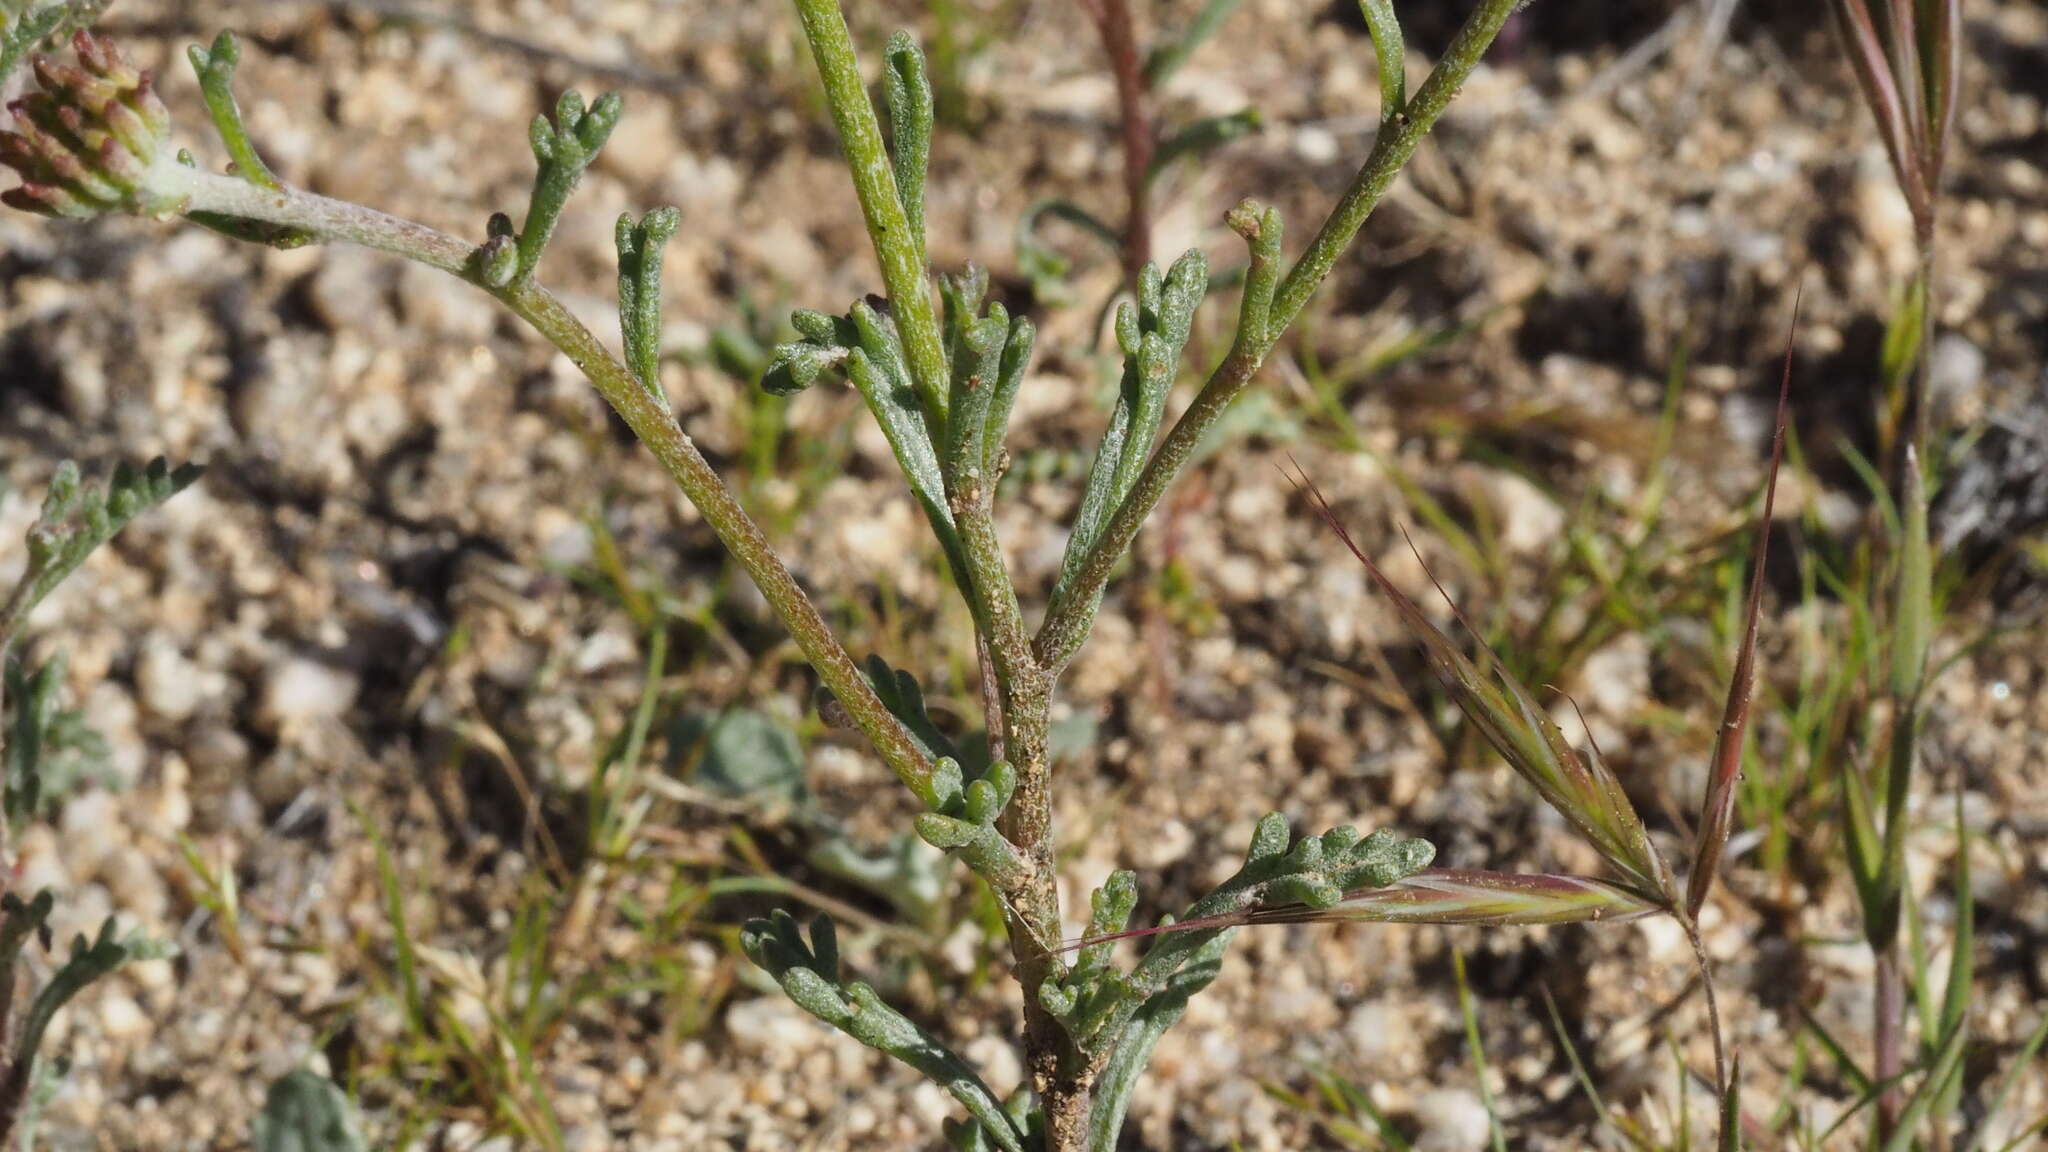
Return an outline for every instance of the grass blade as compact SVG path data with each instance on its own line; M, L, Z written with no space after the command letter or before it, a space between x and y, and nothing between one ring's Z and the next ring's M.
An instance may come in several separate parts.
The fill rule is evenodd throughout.
M1571 1067L1576 1081L1594 1109L1599 1125L1610 1132L1619 1135L1606 1102L1591 1078L1576 1046L1572 1041L1559 1010L1547 984L1538 985L1552 1024L1555 1036Z
M1933 1064L1920 1084L1907 1101L1889 1138L1883 1146L1883 1152L1909 1152L1915 1146L1914 1133L1921 1120L1926 1117L1935 1101L1943 1095L1950 1080L1960 1075L1967 1030L1958 1026L1947 1036Z
M1958 1152L1976 1152L1990 1118L2000 1115L2022 1078L2022 1074L2032 1066L2037 1055L2048 1040L2048 1013L2044 1013L2041 1020L2023 1044L1987 1101L1984 1112L1985 1120L1964 1139L1958 1148Z
M1495 1101L1488 1079L1488 1064L1480 1034L1478 1018L1469 986L1463 951L1454 947L1452 951L1454 975L1461 1014L1464 1022L1467 1046L1474 1070L1479 1097L1488 1116L1492 1152L1506 1152L1506 1144Z
M1721 1152L1742 1152L1740 1093L1740 1053L1733 1060L1721 1111L1718 1147Z

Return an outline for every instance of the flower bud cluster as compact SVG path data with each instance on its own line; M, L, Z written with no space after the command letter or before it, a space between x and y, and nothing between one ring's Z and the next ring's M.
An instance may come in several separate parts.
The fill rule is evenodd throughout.
M39 89L9 104L15 130L0 132L0 163L20 175L22 185L0 194L0 201L19 209L56 217L85 218L117 211L163 217L182 211L184 197L152 189L152 172L161 163L176 163L166 155L170 115L156 92L152 73L138 69L109 39L81 30L71 39L78 63L69 65L38 55L30 62Z

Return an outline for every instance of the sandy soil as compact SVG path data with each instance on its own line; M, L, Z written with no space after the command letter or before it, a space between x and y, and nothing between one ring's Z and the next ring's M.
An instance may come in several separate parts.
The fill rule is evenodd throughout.
M810 862L820 819L871 848L902 828L910 801L872 757L809 718L810 675L700 522L567 365L460 283L351 250L256 251L196 230L132 221L58 225L0 217L0 540L19 540L58 458L200 460L208 477L111 546L34 618L34 655L66 651L76 698L111 741L106 779L71 792L23 842L23 885L59 888L65 934L113 915L181 946L80 1000L52 1035L72 1069L46 1111L49 1148L240 1149L270 1079L308 1061L354 1083L377 1143L469 1149L521 1110L552 1109L568 1149L931 1148L947 1097L765 991L732 942L740 919L808 901L848 912L849 964L1010 1087L1015 992L980 899L952 877L936 931ZM1498 762L1437 738L1395 623L1275 467L1291 452L1407 583L1423 575L1397 546L1408 476L1465 523L1497 523L1499 570L1481 572L1427 531L1421 549L1457 596L1512 628L1551 604L1566 524L1618 513L1647 482L1667 370L1686 354L1661 587L1693 604L1729 577L1694 550L1737 530L1761 475L1768 400L1795 287L1806 287L1796 351L1797 428L1814 468L1788 480L1784 515L1844 538L1864 521L1864 492L1838 444L1868 441L1878 349L1911 229L1820 14L1742 15L1711 63L1682 46L1603 96L1586 90L1675 6L1538 0L1367 231L1236 440L1187 479L1064 686L1069 731L1094 731L1059 768L1069 908L1114 867L1140 870L1146 917L1180 906L1231 870L1261 813L1428 835L1456 866L1592 870L1597 864ZM600 332L611 332L611 223L621 211L674 202L687 220L668 257L669 395L857 644L918 673L946 717L973 723L972 647L882 442L843 389L807 392L779 419L700 352L715 332L800 307L839 310L878 279L787 7L686 0L475 0L414 21L381 4L121 2L108 25L165 79L185 142L217 164L182 48L224 26L246 35L242 96L255 136L287 179L469 234L525 197L525 121L564 87L624 87L631 111L566 219L546 273ZM1548 992L1610 1107L1667 1136L1680 1107L1673 1057L1711 1067L1684 939L1652 923L1590 930L1275 928L1248 934L1160 1054L1133 1113L1131 1148L1338 1147L1335 1135L1270 1096L1325 1070L1360 1084L1423 1148L1483 1148L1487 1134L1451 977L1452 949L1466 953L1496 1096L1515 1148L1607 1146L1549 1021ZM2048 988L2048 671L2041 665L2041 577L2006 546L2042 536L2048 452L2048 15L2027 0L1973 3L1937 355L1943 422L1981 430L1937 527L1980 575L1943 648L1984 636L1939 682L1911 862L1932 924L1946 924L1955 793L1972 831L1979 927L1973 1085L2001 1071ZM1116 211L1110 81L1068 2L963 3L958 85L972 130L943 130L934 151L932 257L989 265L1005 298L1042 317L1041 361L1020 402L1000 524L1029 601L1048 590L1105 395L1092 331L1115 264L1077 240L1069 306L1035 307L1011 250L1018 213L1044 195ZM1369 145L1378 97L1369 44L1345 7L1251 0L1167 91L1174 119L1258 106L1267 127L1165 181L1156 247L1238 260L1222 211L1247 194L1280 204L1299 245ZM1754 1099L1770 1101L1810 1059L1796 1102L1824 1129L1855 1094L1797 1032L1804 1012L1862 1052L1869 971L1826 812L1804 812L1793 863L1767 871L1751 837L1705 921ZM585 872L584 904L561 889L593 770L643 694L643 632L605 567L613 546L633 584L676 616L652 759L672 716L743 704L789 720L807 743L808 814L718 798L686 776L660 794L629 860ZM1564 670L1568 688L1675 857L1700 789L1726 654L1702 617L1619 630ZM528 955L511 944L531 911L552 909L550 1019L526 1080L495 1059L435 1057L408 1027L378 845L388 846L438 1048L463 1025L493 1051ZM1788 564L1765 636L1773 685L1791 694L1814 625ZM240 927L208 911L180 843L238 879ZM1457 335L1366 378L1343 367L1412 333ZM926 16L895 3L858 6L863 45ZM1234 302L1206 308L1194 357L1218 355ZM1777 713L1761 725L1763 771L1793 772ZM760 871L799 891L729 894L715 884ZM2013 1099L2015 1117L2048 1109L2038 1067ZM1443 43L1441 18L1417 19L1417 51Z

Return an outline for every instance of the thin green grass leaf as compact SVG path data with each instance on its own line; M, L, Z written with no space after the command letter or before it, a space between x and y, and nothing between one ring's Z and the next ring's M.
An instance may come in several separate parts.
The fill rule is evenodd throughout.
M1507 1152L1505 1137L1489 1080L1489 1068L1480 1033L1478 1018L1467 976L1463 951L1454 946L1452 950L1453 971L1461 1014L1464 1022L1466 1045L1476 1078L1479 1097L1488 1116L1492 1152Z
M1801 1017L1808 1031L1818 1040L1836 1064L1838 1070L1860 1094L1869 1095L1874 1093L1875 1085L1869 1076L1836 1038L1808 1011L1802 1008Z
M1202 44L1213 37L1241 4L1243 0L1208 0L1179 36L1170 39L1152 52L1145 61L1144 74L1147 86L1155 90L1160 88Z
M1729 1079L1720 1111L1718 1146L1719 1152L1743 1152L1741 1117L1740 1088L1741 1056L1738 1052L1732 1060Z
M1967 1029L1958 1027L1946 1037L1931 1067L1916 1089L1907 1099L1889 1139L1883 1146L1882 1152L1909 1152L1915 1145L1916 1130L1937 1100L1943 1095L1951 1078L1960 1074L1962 1061L1966 1046Z
M1570 1036L1547 983L1540 983L1538 987L1551 1022L1555 1036L1572 1069L1575 1081L1594 1109L1598 1125L1617 1136L1621 1134L1605 1101L1591 1077L1576 1046Z
M2041 1019L2023 1043L1987 1100L1984 1112L1986 1120L2001 1114L2027 1071L2034 1066L2034 1060L2048 1040L2048 1011L2044 1011ZM1981 1122L1959 1145L1957 1152L1975 1152L1982 1138L1985 1125ZM2016 1139L2000 1150L2017 1147L2021 1139ZM2039 1129L2037 1124L2028 1131Z

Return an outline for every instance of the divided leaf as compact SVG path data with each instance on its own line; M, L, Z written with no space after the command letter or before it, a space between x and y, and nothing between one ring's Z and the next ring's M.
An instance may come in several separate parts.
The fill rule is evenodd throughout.
M82 991L133 960L166 956L174 950L167 945L136 937L116 938L114 920L107 919L95 939L89 941L82 935L74 938L67 961L61 965L34 999L20 1029L4 1083L0 1083L0 1116L13 1116L31 1085L34 1066L45 1033L55 1014ZM7 928L0 932L11 933L21 905L11 903L7 908ZM49 909L41 897L27 911L32 916L38 908L46 918ZM40 923L37 930L47 932Z
M1270 340L1271 308L1281 272L1283 221L1277 209L1246 199L1226 215L1226 223L1245 240L1251 253L1241 302L1239 325L1232 355L1240 355L1251 349L1264 347Z
M767 920L750 920L741 931L741 947L748 958L774 978L793 1002L822 1021L916 1069L959 1101L994 1143L1007 1152L1024 1152L1023 1135L1014 1119L975 1072L936 1037L884 1003L869 984L842 981L836 931L830 918L822 914L812 921L808 947L794 918L779 909Z
M885 96L890 113L892 142L892 162L897 190L921 264L926 247L925 186L935 114L933 91L926 73L924 57L911 34L900 30L891 36L886 51Z
M1027 318L1011 316L1000 303L988 303L985 316L982 311L989 285L988 273L970 261L958 275L941 276L943 347L951 368L945 457L946 477L955 492L985 499L1002 466L1003 450L1009 418L1031 358L1036 329Z
M588 107L580 93L572 89L561 94L552 123L545 115L537 115L529 126L529 141L538 165L525 222L516 239L517 260L509 280L489 282L500 289L532 275L556 227L562 210L587 169L611 135L623 112L623 99L618 93L606 93Z
M260 155L248 131L233 90L234 77L240 62L239 42L232 32L222 31L210 47L191 45L186 54L200 85L209 116L230 158L229 173L259 187L277 193L285 188ZM288 250L314 242L314 236L306 231L213 212L197 211L187 214L195 222L235 239ZM192 163L189 154L180 153L181 162Z
M1391 0L1359 0L1359 6L1370 33L1377 59L1382 100L1380 118L1382 124L1389 123L1404 115L1406 106L1405 55L1403 35Z
M0 11L0 85L4 85L22 59L40 43L76 32L89 26L112 0L69 0L69 2L29 5L10 21L4 11ZM16 4L8 7L23 8Z
M1089 935L1076 946L1081 953L1073 970L1042 985L1040 1002L1094 1052L1122 1049L1121 1032L1145 1006L1175 987L1188 966L1203 954L1217 956L1231 928L1253 922L1258 910L1274 906L1331 910L1355 890L1384 888L1424 869L1435 855L1434 845L1381 830L1363 838L1353 826L1339 826L1319 836L1303 836L1290 847L1287 822L1279 813L1270 813L1257 824L1241 870L1188 909L1187 918L1141 929L1123 929L1136 899L1116 875L1096 895ZM1106 968L1110 945L1118 939L1158 937L1139 965L1126 975Z
M63 706L64 662L60 654L31 672L21 663L10 663L2 670L8 711L0 716L0 737L4 737L4 817L10 830L17 831L53 800L88 780L105 775L109 752L105 737L90 724L80 710Z
M14 989L14 973L22 952L32 938L47 951L52 945L51 931L47 922L54 908L54 896L48 889L40 890L30 901L23 901L17 893L10 891L0 895L0 1003L4 1003Z
M5 648L19 622L95 550L144 513L189 486L202 474L197 466L185 465L172 470L160 456L139 471L125 464L118 466L105 490L82 487L78 465L68 460L60 464L51 480L40 516L27 534L28 566L14 597L0 615L0 650Z
M264 1106L253 1124L252 1144L256 1152L367 1152L368 1147L356 1121L354 1111L345 1093L328 1078L306 1069L296 1069L274 1082L267 1091Z
M231 32L223 31L216 38L210 49L196 45L189 46L187 55L201 86L202 94L212 120L232 160L230 172L257 186L276 191L283 187L256 150L250 138L232 87L235 72L240 62L239 44Z
M838 370L851 380L884 433L898 464L956 572L967 571L948 499L939 454L910 373L904 345L885 301L871 297L856 304L844 318L805 310L791 314L801 339L777 347L760 383L765 390L782 396L799 392Z
M1194 314L1209 285L1207 259L1197 250L1189 250L1164 275L1150 263L1139 273L1137 306L1127 302L1117 310L1116 335L1126 358L1119 395L1090 471L1047 613L1061 614L1071 593L1071 584L1150 457L1183 348L1191 330Z
M862 661L862 673L886 708L904 727L928 758L934 761L948 758L963 762L967 759L953 740L942 732L929 713L921 686L910 671L894 668L879 654L871 654ZM944 795L924 797L929 805L942 805L951 798Z
M947 799L914 819L918 836L933 847L959 855L968 866L1000 889L1016 884L1028 871L1022 857L995 825L1015 794L1018 774L1008 761L993 762L981 777L963 785L960 765L948 758L936 763L932 777L935 792Z
M666 244L678 231L681 221L679 209L664 206L649 212L637 225L628 213L621 216L614 229L619 263L619 312L625 357L628 367L651 395L666 402L658 372L662 346L662 274Z

